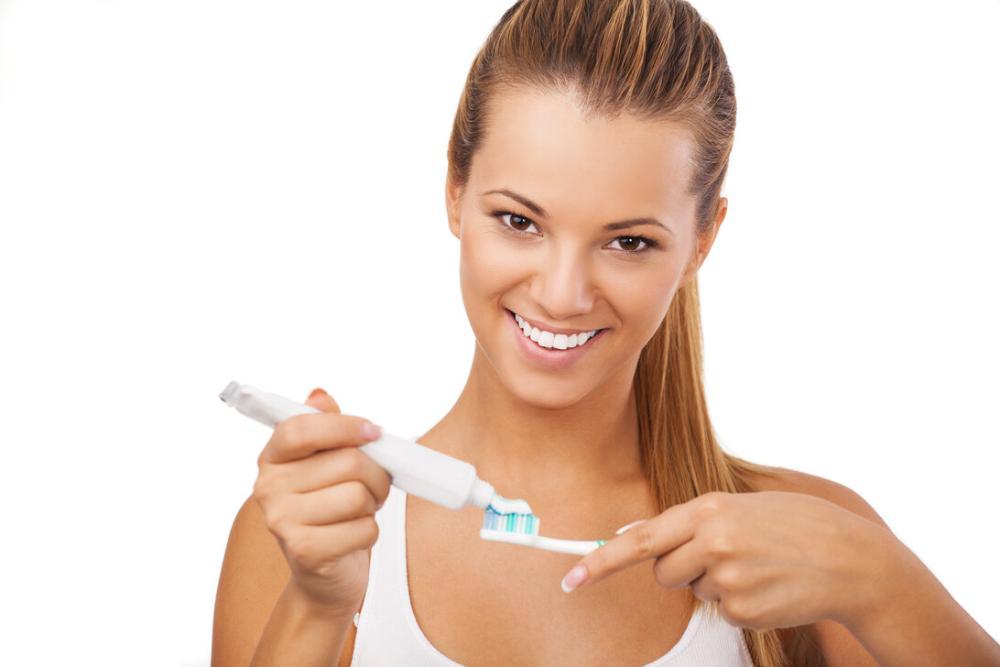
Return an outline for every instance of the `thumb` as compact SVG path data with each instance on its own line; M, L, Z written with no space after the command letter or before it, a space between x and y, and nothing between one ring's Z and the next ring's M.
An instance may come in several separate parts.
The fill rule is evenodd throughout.
M321 388L317 387L309 394L305 404L325 412L331 412L340 413L341 411L337 403L326 391Z

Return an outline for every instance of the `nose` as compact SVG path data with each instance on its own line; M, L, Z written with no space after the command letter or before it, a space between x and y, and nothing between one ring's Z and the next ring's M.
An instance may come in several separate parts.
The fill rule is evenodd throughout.
M589 261L578 253L554 245L552 252L545 254L532 282L531 295L534 301L545 310L547 316L556 321L569 320L573 317L591 312L593 307L595 290Z

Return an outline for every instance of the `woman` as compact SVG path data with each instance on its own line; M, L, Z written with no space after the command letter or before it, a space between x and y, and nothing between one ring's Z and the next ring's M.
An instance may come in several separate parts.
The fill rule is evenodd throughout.
M753 464L722 451L712 431L702 385L697 275L725 218L727 201L720 193L733 140L736 106L732 78L718 37L689 4L679 0L519 1L504 14L472 65L453 126L445 192L449 227L460 243L462 296L477 342L468 382L450 412L418 441L466 461L507 496L525 498L555 536L578 539L611 534L637 517L648 518L583 558L480 540L482 514L471 508L452 512L390 487L387 474L356 449L373 438L361 417L342 415L332 398L318 390L307 401L326 414L297 416L279 425L262 452L255 491L236 518L220 580L213 643L214 664L318 664L485 664L783 665L788 664L984 664L1000 660L1000 649L859 495L838 483L805 473Z

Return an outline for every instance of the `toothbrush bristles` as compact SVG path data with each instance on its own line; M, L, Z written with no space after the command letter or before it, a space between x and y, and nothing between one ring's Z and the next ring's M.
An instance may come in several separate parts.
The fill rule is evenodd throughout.
M528 535L539 535L539 518L531 514L525 514L509 513L503 514L496 511L491 506L486 508L482 529L506 533Z

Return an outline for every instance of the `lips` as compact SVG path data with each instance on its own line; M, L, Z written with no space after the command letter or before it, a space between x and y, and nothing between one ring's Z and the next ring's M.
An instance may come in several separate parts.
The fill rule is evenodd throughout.
M557 370L568 368L584 355L605 336L607 329L599 329L598 333L581 346L563 350L555 348L544 348L538 345L524 334L516 320L513 312L505 308L508 320L512 323L511 331L517 339L515 343L522 351L529 361L551 370Z
M560 327L556 327L550 326L530 320L522 315L508 309L505 309L510 313L515 316L515 321L518 316L532 327L540 330L549 332L555 335L562 334L568 336L585 333L592 331L598 332L602 328L594 328L585 330L577 329L568 329Z

